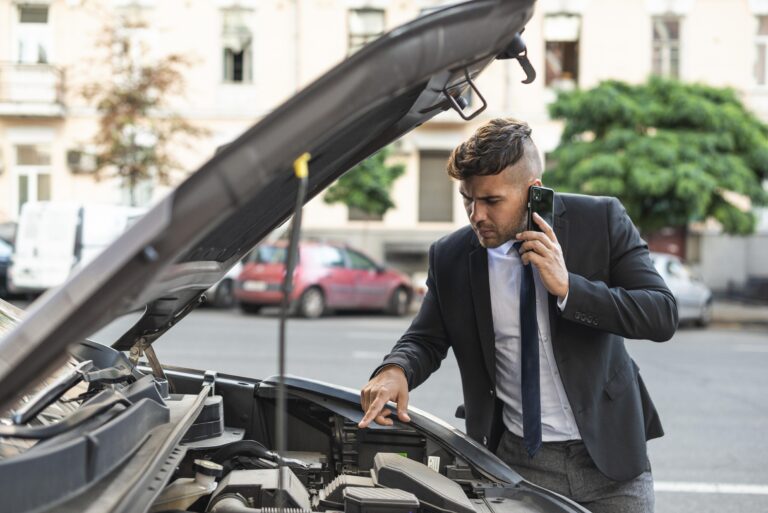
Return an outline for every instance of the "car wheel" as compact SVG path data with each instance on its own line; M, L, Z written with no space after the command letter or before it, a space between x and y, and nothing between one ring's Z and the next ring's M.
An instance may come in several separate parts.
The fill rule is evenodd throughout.
M241 311L247 314L254 314L258 313L261 309L263 305L250 303L240 302L239 305Z
M228 279L221 282L216 289L212 304L217 308L230 308L234 306L236 301L234 294L234 282Z
M409 309L411 300L410 295L406 289L402 287L397 287L390 298L389 305L387 310L390 315L401 317L407 314Z
M325 299L322 291L316 287L311 287L304 291L299 300L298 305L298 313L303 317L313 319L321 317L325 312Z
M695 321L695 324L700 327L707 327L711 323L712 317L712 301L709 299L703 307L700 313L700 317Z

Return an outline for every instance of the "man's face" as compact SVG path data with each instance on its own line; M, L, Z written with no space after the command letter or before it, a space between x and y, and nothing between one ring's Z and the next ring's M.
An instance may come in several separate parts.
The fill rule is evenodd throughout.
M516 164L505 169L496 175L474 176L460 182L460 191L469 220L482 246L486 248L494 248L514 238L516 234L526 230L528 186L533 185L541 185L541 180L534 178L525 167L525 159L521 159Z

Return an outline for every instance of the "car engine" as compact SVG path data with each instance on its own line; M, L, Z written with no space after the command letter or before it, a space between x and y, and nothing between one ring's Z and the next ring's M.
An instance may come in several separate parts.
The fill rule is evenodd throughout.
M411 423L358 429L361 413L358 394L331 385L287 377L287 451L279 455L274 449L277 385L275 378L261 380L134 362L122 352L87 340L74 349L68 362L30 394L19 398L13 409L0 415L0 512L87 512L152 513L181 511L226 513L387 512L435 513L449 512L582 511L561 497L527 483L487 451L452 428L414 409Z

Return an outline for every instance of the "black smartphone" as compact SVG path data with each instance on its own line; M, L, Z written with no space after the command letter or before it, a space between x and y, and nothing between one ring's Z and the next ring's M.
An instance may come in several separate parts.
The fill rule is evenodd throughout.
M528 196L528 209L527 230L540 231L544 231L533 221L533 212L539 214L550 227L554 227L554 193L553 189L534 185L529 187Z

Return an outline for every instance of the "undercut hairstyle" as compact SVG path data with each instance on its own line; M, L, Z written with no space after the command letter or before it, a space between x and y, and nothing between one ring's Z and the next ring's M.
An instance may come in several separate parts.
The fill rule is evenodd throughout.
M529 166L534 176L541 176L541 164L536 147L531 138L531 129L527 123L510 118L496 118L479 127L471 137L453 150L448 160L447 171L452 178L459 180L465 180L473 176L495 175L524 158L529 160Z

